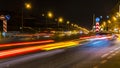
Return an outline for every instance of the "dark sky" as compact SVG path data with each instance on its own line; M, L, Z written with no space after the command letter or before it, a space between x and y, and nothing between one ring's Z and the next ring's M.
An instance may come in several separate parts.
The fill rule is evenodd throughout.
M30 2L31 2L32 6L32 7L31 11L35 13L36 14L40 15L41 12L49 10L53 11L55 16L57 16L55 17L61 16L67 20L69 20L74 23L76 23L82 26L86 27L90 29L92 26L92 15L95 14L97 16L103 16L103 17L110 14L110 12L116 4L117 4L118 0L0 0L0 10L15 10L17 12L18 10L18 13L21 9L21 5L23 2L21 1Z

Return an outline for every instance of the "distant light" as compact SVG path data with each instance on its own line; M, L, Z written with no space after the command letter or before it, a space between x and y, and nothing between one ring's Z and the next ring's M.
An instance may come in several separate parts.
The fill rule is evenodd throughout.
M118 19L115 17L113 17L113 20L116 21Z
M106 17L109 18L109 16Z
M63 18L61 16L58 21L62 23L63 22Z
M120 13L118 12L117 11L117 16L119 16L120 18Z
M67 24L71 23L69 22L71 21L67 21Z
M114 31L117 31L119 29L115 28Z
M42 16L45 16L45 14L42 14Z
M108 23L111 23L110 19L109 21L108 19Z
M83 34L83 31L80 31L80 34Z
M101 20L103 17L104 16L100 16Z
M103 23L104 27L106 24L105 20Z
M54 20L57 21L57 19Z
M53 17L53 13L49 11L48 13L48 17L51 18Z
M103 31L103 28L101 28L101 31Z
M6 32L4 32L1 34L5 37L6 36Z
M93 28L96 28L96 26L93 26Z
M71 24L72 27L74 24Z

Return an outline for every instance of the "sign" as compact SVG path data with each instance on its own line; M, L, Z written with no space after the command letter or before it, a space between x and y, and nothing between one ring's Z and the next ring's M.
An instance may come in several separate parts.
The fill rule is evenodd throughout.
M96 26L99 26L99 23L97 21Z
M98 16L96 19L96 22L100 22L100 18Z
M10 20L10 15L7 15L5 16L6 20Z
M100 29L99 22L96 22L96 26L95 29L96 27L96 32L99 32Z

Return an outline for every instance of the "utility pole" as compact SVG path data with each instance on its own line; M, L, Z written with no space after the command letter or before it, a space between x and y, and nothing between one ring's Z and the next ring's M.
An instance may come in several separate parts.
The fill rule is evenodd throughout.
M95 20L95 14L93 14L93 21L92 28L94 32Z
M22 11L21 14L22 12L21 17L21 21L22 19L21 24L22 34L23 32L24 26L23 25L24 21L22 20L24 20L23 13L23 5L22 7Z

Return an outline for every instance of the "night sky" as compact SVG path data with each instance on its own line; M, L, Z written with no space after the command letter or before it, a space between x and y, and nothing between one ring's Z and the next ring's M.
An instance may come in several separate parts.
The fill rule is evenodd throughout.
M85 27L89 29L92 27L92 15L95 14L97 16L103 16L103 17L110 14L111 11L116 4L117 4L118 0L4 0L0 0L0 10L14 11L18 12L21 11L21 4L23 4L23 1L26 2L31 2L32 6L32 9L30 11L34 13L32 14L36 14L39 15L43 12L47 11L51 10L50 11L54 12L54 16L57 17L61 16L67 20L70 20L71 22L79 24L81 26Z

